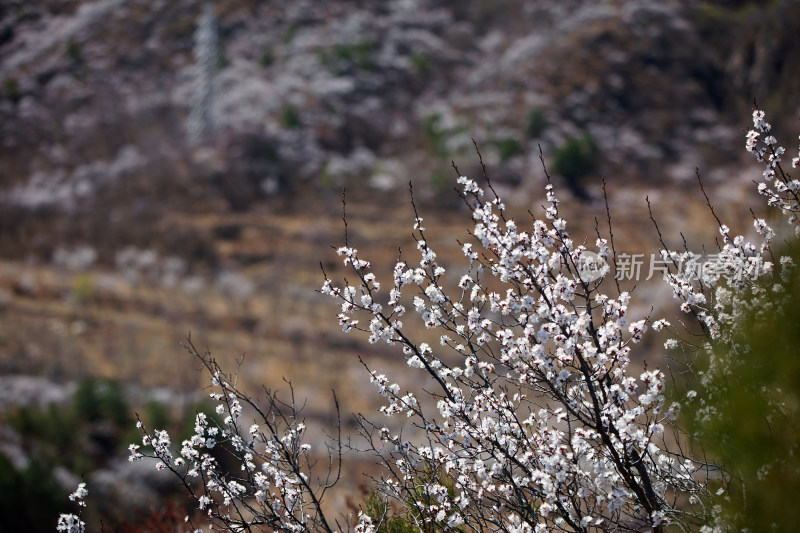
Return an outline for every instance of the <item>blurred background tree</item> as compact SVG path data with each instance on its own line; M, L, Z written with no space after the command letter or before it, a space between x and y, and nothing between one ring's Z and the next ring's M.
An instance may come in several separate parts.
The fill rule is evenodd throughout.
M565 179L566 184L576 197L582 200L588 199L585 187L584 179L597 171L600 153L596 142L589 133L581 137L567 139L564 144L557 148L553 154L553 170Z

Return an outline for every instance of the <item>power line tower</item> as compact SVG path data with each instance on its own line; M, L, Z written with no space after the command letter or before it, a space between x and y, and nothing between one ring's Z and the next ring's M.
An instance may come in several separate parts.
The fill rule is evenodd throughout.
M214 80L217 70L219 57L218 29L212 3L207 3L198 19L194 36L194 50L195 62L193 76L193 84L191 98L191 108L187 122L187 141L192 146L197 146L208 142L214 134L213 100L214 96Z

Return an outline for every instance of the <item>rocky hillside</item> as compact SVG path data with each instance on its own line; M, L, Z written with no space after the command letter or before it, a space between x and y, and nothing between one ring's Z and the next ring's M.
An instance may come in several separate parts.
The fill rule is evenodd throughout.
M615 182L648 181L655 184L690 179L694 167L720 166L740 151L740 132L753 97L793 123L799 79L798 2L704 2L502 0L498 1L403 0L398 2L217 0L213 4L219 43L209 102L213 135L201 148L187 146L186 124L197 85L193 36L203 4L195 0L6 0L0 10L0 255L51 260L56 243L92 244L108 265L122 246L153 246L195 262L214 263L208 235L174 221L175 213L246 211L260 207L303 209L319 198L332 199L343 186L372 193L403 190L411 177L426 198L449 198L454 159L463 173L477 171L471 140L476 138L498 182L527 194L540 189L539 143L548 159L574 139L591 144L590 165L568 184L581 196L600 172Z

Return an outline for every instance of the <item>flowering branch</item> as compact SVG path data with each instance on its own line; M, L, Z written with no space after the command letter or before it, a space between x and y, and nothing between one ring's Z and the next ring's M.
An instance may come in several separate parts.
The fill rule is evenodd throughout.
M420 432L420 438L404 438L379 425L363 422L364 433L384 443L378 451L390 473L382 488L408 509L422 527L440 524L478 528L514 527L534 531L600 531L612 524L633 530L650 527L657 531L681 514L674 504L678 493L701 493L705 487L693 477L700 467L668 447L678 431L672 424L679 406L664 403L664 376L658 369L631 376L629 352L643 337L650 319L628 322L629 293L622 292L615 299L599 291L599 281L607 271L596 260L610 257L606 239L598 238L595 252L574 243L559 212L552 185L547 186L546 220L532 219L530 233L520 231L499 199L484 200L484 191L473 181L461 176L462 196L472 210L474 242L462 245L469 266L454 295L445 288L445 272L425 238L421 216L415 211L415 232L420 258L418 266L397 262L386 309L376 300L381 286L355 248L346 245L337 251L361 283L338 287L327 276L321 291L341 301L340 323L344 331L359 330L369 334L370 343L382 341L401 346L408 363L436 385L436 391L425 391L439 414L426 412L413 392L403 392L385 376L371 372L371 379L388 402L380 410L389 417L404 414ZM427 329L440 331L439 350L406 336L400 318L407 314L403 301L411 303ZM453 481L453 491L444 490L440 474ZM355 316L366 315L368 326Z
M310 454L311 446L304 442L306 427L296 406L292 388L292 401L284 404L273 391L265 390L264 405L237 387L236 375L227 375L214 358L200 353L189 340L186 349L200 360L213 379L210 397L217 402L216 414L225 417L221 424L203 413L196 414L195 433L189 440L183 440L179 454L173 453L169 434L164 430L150 430L138 423L144 434L142 444L150 450L143 453L138 445L130 445L130 460L137 461L150 457L156 459L158 470L167 469L179 478L191 497L213 525L234 531L252 531L257 527L267 527L281 531L301 532L322 530L332 532L333 528L322 511L322 503L326 493L339 480L341 473L341 438L328 448L328 466L326 474L312 484L311 477L316 462ZM217 451L221 448L240 466L240 473L229 472L220 464ZM243 424L245 410L253 415L253 422L246 431ZM334 403L338 412L338 401L334 395Z

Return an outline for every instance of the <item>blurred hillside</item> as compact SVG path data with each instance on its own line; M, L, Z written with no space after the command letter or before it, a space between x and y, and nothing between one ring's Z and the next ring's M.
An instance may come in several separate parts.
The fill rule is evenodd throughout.
M197 153L187 149L185 129L193 87L193 33L203 2L138 0L6 1L0 9L0 196L2 200L0 255L50 261L57 245L92 244L103 264L112 265L119 249L131 245L214 266L219 259L207 234L174 220L177 214L282 209L300 210L319 199L328 207L343 185L353 190L403 191L412 177L423 194L450 198L453 159L464 173L477 170L470 139L478 140L498 182L537 195L541 184L537 143L548 156L571 139L591 136L599 159L598 171L616 183L690 180L693 168L714 168L739 160L741 124L755 97L773 115L793 124L800 81L799 3L763 2L538 1L462 2L411 0L392 2L334 2L220 0L215 3L220 45L211 111L216 131L208 148Z
M560 191L572 227L593 239L596 218L605 219L599 176L607 178L618 246L629 252L651 252L656 246L643 199L648 193L670 240L683 230L691 247L714 238L696 229L710 222L694 178L698 167L722 217L750 203L758 170L744 155L744 133L754 98L765 108L782 141L794 140L800 107L800 2L597 0L400 0L389 2L350 0L218 0L213 3L219 45L208 105L210 135L199 145L187 142L187 123L198 88L194 36L205 3L195 0L3 0L0 4L0 370L9 391L23 387L32 404L52 385L95 375L158 391L161 397L196 391L204 378L178 344L188 334L228 363L246 353L241 377L247 388L282 387L282 376L292 378L312 417L329 421L331 387L339 390L343 413L372 410L373 391L351 386L365 375L354 354L383 366L398 365L391 350L340 335L332 305L313 291L321 285L320 261L331 278L343 273L330 247L343 239L341 191L346 186L350 240L387 275L397 257L397 247L412 251L409 179L438 253L446 266L456 265L468 220L454 193L454 161L461 173L477 177L481 171L471 140L476 139L497 189L521 217L540 206L544 181L539 146ZM659 289L641 286L648 306L665 300ZM7 454L14 437L0 436L0 452ZM129 402L143 404L149 396L137 389ZM22 374L44 376L45 381L13 381ZM749 224L739 216L728 223L736 230Z

